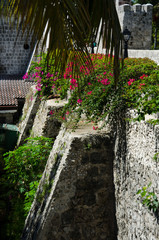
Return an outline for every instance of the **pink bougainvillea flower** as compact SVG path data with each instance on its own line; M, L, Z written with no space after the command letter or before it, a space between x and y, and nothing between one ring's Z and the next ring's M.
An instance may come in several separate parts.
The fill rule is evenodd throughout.
M77 101L77 103L82 103L82 100L79 98Z
M23 75L23 80L28 79L28 73L25 73L24 77Z
M71 84L70 86L70 90L74 90L74 88Z
M35 88L38 90L36 91L41 91L41 88L37 88L39 87Z
M143 79L149 76L144 74L139 78L141 79Z
M54 111L51 110L49 113L51 115L53 115Z
M136 79L129 79L128 83L129 87L135 80Z
M103 74L103 75L107 74L106 70Z
M140 89L143 87L141 86L145 86L145 83L140 83L138 87Z
M66 115L69 115L69 111L68 112L67 110Z
M104 79L100 81L102 82L101 83L104 85L109 85L111 83L107 81L109 80L108 79Z
M88 85L92 85L89 81Z
M82 65L81 67L80 65L80 72L84 70L82 69L86 68Z
M35 69L39 70L43 68L41 67L35 67Z
M97 130L99 128L94 126L93 125L93 130Z
M68 77L67 73L64 73L64 79L67 79Z
M53 84L52 87L53 90L55 88L55 84Z
M89 95L93 92L91 91L86 93L88 94Z
M37 77L39 77L39 72L36 72L35 75Z
M109 73L109 75L113 77L113 73Z
M73 86L76 82L76 79L72 78L71 79L70 81L72 85L73 83Z
M51 76L50 72L49 74L48 72L46 75L47 78L50 78Z

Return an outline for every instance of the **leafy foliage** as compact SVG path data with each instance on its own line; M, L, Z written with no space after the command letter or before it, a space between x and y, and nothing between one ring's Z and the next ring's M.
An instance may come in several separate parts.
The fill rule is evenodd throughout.
M154 192L150 192L146 190L151 186L151 182L148 186L144 186L142 189L138 190L137 194L139 194L140 195L142 200L141 200L143 205L146 205L150 211L152 210L155 214L158 211L159 207L159 202L155 193Z
M14 150L4 154L5 170L4 179L1 180L5 182L5 186L9 186L7 193L7 198L9 202L10 208L8 218L7 235L11 238L9 239L19 240L20 236L24 223L25 218L29 210L33 201L38 185L51 149L53 144L53 140L48 138L42 137L36 137L34 138L27 138L26 140L27 142L23 145Z
M144 120L146 114L151 114L159 111L159 68L156 63L151 60L146 58L142 59L125 59L123 69L121 64L121 73L118 81L118 85L115 84L113 70L113 65L110 57L106 60L104 55L100 54L92 54L91 58L93 65L93 71L86 67L88 63L87 58L85 60L85 65L80 65L78 61L78 57L76 57L76 61L68 63L65 73L57 77L52 74L51 69L51 64L47 70L45 62L42 58L38 63L34 62L30 73L25 75L24 78L30 78L35 80L37 84L37 91L40 96L48 98L58 95L63 99L68 96L68 92L70 92L70 96L68 102L60 113L50 112L50 114L64 120L68 124L73 121L75 125L79 121L82 114L84 114L88 120L98 122L107 118L109 120L113 119L115 114L119 113L122 109L131 108L136 109L137 115L136 120ZM72 68L76 67L78 64L79 70L83 73L83 77L79 77L79 75L72 75Z

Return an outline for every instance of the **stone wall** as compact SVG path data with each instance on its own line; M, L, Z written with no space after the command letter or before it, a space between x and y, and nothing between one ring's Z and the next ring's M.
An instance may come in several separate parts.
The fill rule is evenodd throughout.
M141 50L137 50L129 49L128 52L128 57L133 58L145 58L145 57L150 59L154 61L159 65L159 50L143 50L145 51Z
M142 205L140 197L136 194L138 190L152 182L152 184L148 191L154 191L159 200L159 186L158 182L159 178L159 163L155 162L153 158L155 153L159 152L159 125L155 127L145 122L127 123L126 124L121 120L117 130L117 135L115 149L114 172L115 195L116 203L116 212L118 231L118 240L135 240L133 239L142 240L155 240L159 239L159 226L157 216L146 207Z
M145 206L142 205L140 197L136 194L138 190L152 182L152 184L149 190L154 191L159 200L159 194L158 177L159 179L158 163L153 160L153 155L159 151L159 126L153 126L145 122L126 122L123 120L131 115L122 113L122 117L117 119L115 125L102 130L97 131L93 130L92 124L82 122L75 132L68 128L56 126L54 116L49 114L50 112L61 107L63 103L52 100L41 102L38 112L30 128L34 136L45 135L43 136L57 135L54 145L48 160L34 201L30 212L26 220L25 227L22 236L22 240L48 240L52 239L63 240L98 240L102 239L107 240L159 240L159 225L157 216ZM25 107L25 111L29 108Z
M26 221L25 228L22 237L23 240L31 239L42 240L48 240L52 239L57 240L103 240L117 240L117 230L115 212L114 185L113 182L113 144L109 135L103 131L94 131L91 125L82 126L74 132L62 128L54 144L52 152L50 154L34 203ZM48 186L46 191L46 185Z
M17 145L20 145L24 143L24 140L30 136L31 131L34 121L36 114L39 108L40 101L38 97L38 96L35 95L36 91L35 86L32 86L26 97L25 102L23 109L23 112L21 122L20 122L18 127L19 129L19 136L18 140Z
M28 38L26 33L23 34L21 28L19 27L18 31L17 28L17 24L16 22L11 24L10 26L9 21L10 20L6 18L1 16L0 23L0 75L24 75L25 73L31 58L35 43L30 36Z
M125 4L131 4L131 0L115 0L116 2L116 4L117 6Z
M129 49L150 49L151 47L152 24L152 14L153 6L150 4L140 5L142 4L136 4L132 6L128 4L124 4L124 5L119 6L118 5L117 10L122 31L127 27L127 28L131 33L131 38L129 41Z
M54 98L56 99L53 99L45 101L41 101L41 103L38 110L33 124L31 136L43 136L52 138L56 138L57 134L58 135L61 125L61 124L60 120L55 117L54 116L54 112L56 112L63 107L66 102L66 101L58 99Z
M41 101L35 93L36 91L35 86L33 86L27 96L23 110L23 114L21 123L19 123L19 130L20 134L19 136L17 145L19 145L23 144L25 139L30 136L31 137L41 136L53 138L55 139L57 136L59 132L61 126L61 122L59 119L55 118L53 113L56 112L63 107L66 102L66 101L55 98L56 99L46 100Z

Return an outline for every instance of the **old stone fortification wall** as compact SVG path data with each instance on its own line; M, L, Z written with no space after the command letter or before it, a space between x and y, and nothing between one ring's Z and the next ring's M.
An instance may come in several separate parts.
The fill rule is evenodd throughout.
M151 188L147 191L154 191L159 200L159 163L155 162L153 159L155 153L159 152L159 125L155 127L147 123L143 122L139 122L125 123L121 120L118 125L116 142L115 147L114 174L115 193L116 203L116 212L118 231L118 240L135 240L133 239L149 240L147 239L155 240L159 239L159 226L157 219L153 213L149 211L147 207L142 205L140 197L136 194L138 190L152 182Z
M82 126L74 132L66 131L65 129L61 129L48 160L37 194L36 199L28 216L23 234L22 239L40 239L38 240L60 239L75 240L79 239L83 240L90 239L95 240L106 239L115 240L117 233L115 213L114 187L113 182L113 170L112 166L113 162L113 148L110 136L105 131L100 132L94 131L91 124L90 126L86 125L87 126ZM48 185L47 191L45 191L44 186Z
M30 36L28 38L25 32L23 35L21 28L20 30L20 26L18 30L17 29L17 23L12 23L10 26L9 21L10 20L6 18L1 16L0 21L0 75L24 75L26 71L31 58L35 43Z
M58 135L60 127L61 127L61 122L57 119L54 116L54 112L55 112L62 108L66 102L67 101L62 101L58 99L55 98L55 99L45 101L41 101L41 103L38 110L33 124L31 136L42 136L54 138Z
M154 61L159 65L159 50L137 50L129 49L128 52L128 56L131 58L144 58L146 57Z
M151 191L153 188L155 193L159 199L158 176L159 178L158 164L153 159L154 154L159 151L159 126L153 126L145 122L135 123L124 122L125 115L122 113L122 118L118 120L113 130L109 128L98 131L94 131L91 124L82 125L74 132L62 126L58 127L54 123L53 116L48 113L63 105L62 101L57 104L55 100L50 100L46 102L41 102L38 113L34 119L33 127L29 126L34 137L40 134L46 135L51 133L58 134L51 152L33 204L30 212L27 218L22 237L23 240L48 240L52 239L81 240L91 239L96 240L102 239L117 240L132 240L137 239L146 240L150 239L155 240L159 239L159 227L157 219L153 213L149 211L147 207L142 205L138 195L135 194L138 190L152 182Z
M34 121L35 118L39 107L40 102L39 98L35 95L36 91L35 86L32 86L30 89L30 90L26 97L25 102L23 109L23 113L21 121L18 126L20 135L19 136L18 140L17 145L19 145L23 144L25 139L30 136L31 131Z
M128 57L131 58L148 58L154 61L159 65L159 50L144 50L128 49ZM107 50L103 49L100 48L98 52L101 53L105 54L107 52L105 51Z
M131 38L129 41L129 49L150 49L151 47L152 24L152 14L153 6L150 4L140 5L142 4L136 4L132 6L128 4L123 4L125 5L118 6L117 9L118 14L120 23L121 25L122 31L127 27L128 29L131 33Z

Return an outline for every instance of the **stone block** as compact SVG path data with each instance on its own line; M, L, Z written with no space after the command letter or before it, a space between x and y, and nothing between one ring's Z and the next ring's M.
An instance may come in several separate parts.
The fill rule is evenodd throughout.
M121 5L119 8L119 9L122 13L123 10L123 12L127 12L131 11L131 6L128 4L124 4L125 5Z
M141 4L136 4L132 6L134 7L133 8L134 12L141 12L142 6Z
M153 9L153 5L151 4L146 4L142 6L144 7L143 8L145 12L152 14Z

